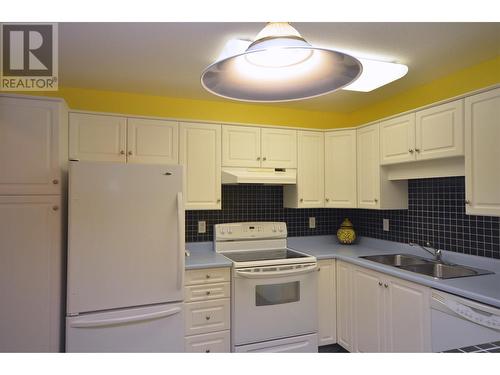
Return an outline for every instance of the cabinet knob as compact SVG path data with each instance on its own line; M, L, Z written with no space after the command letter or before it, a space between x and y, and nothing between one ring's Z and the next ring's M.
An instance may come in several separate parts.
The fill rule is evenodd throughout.
M420 149L416 148L415 149L415 150L418 154L420 151Z
M220 197L218 200L217 198L217 203L220 203L221 201Z
M374 202L377 203L378 201L378 199L376 198L374 198Z
M128 151L128 155L131 156L133 155L133 152L132 151Z
M379 281L378 284L380 286L382 286L382 282Z
M125 151L123 150L121 150L120 153L120 155L125 155Z
M415 151L413 149L409 149L408 151L409 153L413 153Z
M211 294L211 292L210 291L206 291L206 294L207 296Z
M325 201L328 202L329 202L329 198L325 198Z
M466 199L465 202L466 205L469 205L470 203L470 201Z
M388 284L386 283L384 283L384 287L387 288L388 288Z
M210 349L206 349L205 351L206 353L210 353Z
M53 179L52 182L55 186L56 185L59 183L58 179Z
M317 270L319 272L321 269L319 266Z
M59 210L59 206L55 205L52 207L53 212L54 211L58 211Z
M301 199L298 201L303 202L303 198L299 198Z
M266 161L268 159L265 157L263 157L263 161Z
M261 161L259 160L262 158L258 157L256 159L257 161Z
M209 279L210 277L210 275L208 273L206 276L206 279Z
M207 321L210 320L210 316L206 316L205 318Z

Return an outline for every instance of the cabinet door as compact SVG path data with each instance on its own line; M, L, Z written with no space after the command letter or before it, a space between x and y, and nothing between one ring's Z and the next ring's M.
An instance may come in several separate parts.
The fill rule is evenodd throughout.
M234 126L224 125L222 128L222 165L229 167L261 167L261 129L257 127Z
M380 123L380 164L391 164L416 160L415 159L415 114L413 113L406 115L397 117Z
M430 288L396 278L389 278L385 277L384 288L386 292L385 310L386 312L386 351L391 352L431 352L431 327Z
M357 130L357 186L358 208L379 208L380 204L379 200L380 196L380 177L379 154L379 129L378 124L361 128Z
M358 267L354 267L352 272L353 288L353 339L354 351L367 353L379 352L383 352L384 324L384 310L383 306L384 298L384 289L382 281L377 273Z
M59 136L59 116L56 104L39 100L0 97L0 195L49 194L60 194L60 189Z
M132 163L172 164L178 164L178 123L174 121L129 118L127 121L127 162Z
M356 130L345 130L325 133L325 207L346 208L355 208L357 204L356 183Z
M500 169L499 165L500 157L500 149L499 145L500 135L500 89L497 89L469 97L465 99L465 168L466 190L466 214L500 216Z
M61 213L61 202L58 196L34 196L20 196L0 197L0 299L1 303L0 314L0 352L60 352L61 306L62 295L61 288L62 280Z
M180 123L180 143L179 162L185 167L184 171L185 207L188 210L215 209L221 209L221 125L197 123Z
M303 131L298 131L298 167L297 176L298 208L305 208L324 207L324 142L323 133Z
M337 326L336 328L337 332L337 342L348 351L353 351L352 340L352 327L353 323L352 308L352 266L345 262L337 261L336 266L337 294L337 302L336 300L337 310L336 320Z
M318 262L319 267L318 288L318 346L336 343L337 339L336 326L336 283L335 260L328 259L330 260L323 260Z
M463 127L463 99L416 112L416 143L415 152L417 160L424 160L442 158L447 157L460 156L464 154L463 143L464 132Z
M262 163L262 167L275 168L297 168L297 131L292 130L265 128L261 128Z
M79 113L70 113L69 120L69 159L96 161L126 162L126 118L114 116Z

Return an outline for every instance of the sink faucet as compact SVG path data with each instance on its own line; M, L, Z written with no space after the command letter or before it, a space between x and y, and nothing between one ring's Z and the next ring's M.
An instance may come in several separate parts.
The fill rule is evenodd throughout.
M437 262L441 262L442 256L442 252L440 249L436 249L436 248L432 246L430 242L426 242L425 246L418 244L410 242L409 241L409 245L412 246L419 246L419 247L433 255L435 259ZM428 248L428 247L432 249L431 250L429 249Z

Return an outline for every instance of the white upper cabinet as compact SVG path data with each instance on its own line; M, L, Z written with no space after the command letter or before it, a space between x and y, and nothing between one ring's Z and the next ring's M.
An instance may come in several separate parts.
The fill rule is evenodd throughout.
M69 158L76 160L126 162L127 119L123 117L82 113L70 113L69 120Z
M379 129L378 124L357 129L357 186L358 208L380 208L380 190L379 143Z
M221 125L200 123L180 123L180 136L179 159L180 164L184 165L184 171L185 181L184 186L185 192L184 196L185 206L186 210L221 209Z
M307 131L298 131L298 150L297 181L297 185L284 185L284 207L297 208L307 208L324 207L324 134L321 132Z
M133 118L127 119L127 162L132 163L171 164L178 164L178 122L173 121Z
M386 165L413 161L437 159L463 155L463 141L464 137L463 124L463 100L457 100L452 102L439 105L384 121L380 122L380 165Z
M415 113L401 116L395 118L380 122L380 165L411 161L415 160Z
M398 181L388 181L387 172L379 163L379 124L374 124L357 129L357 188L358 208L379 209L406 209L408 206L408 185L406 180Z
M229 167L261 167L261 129L257 127L233 126L227 125L222 125L222 165Z
M493 90L472 96L465 99L465 168L466 190L466 214L500 216L500 88Z
M222 125L222 165L226 167L255 167L278 168L297 168L297 131L284 129L242 126Z
M318 261L318 346L332 344L337 342L336 323L336 267L334 258Z
M61 176L62 158L67 159L67 116L66 111L62 103L58 101L7 97L9 96L0 96L0 195L51 194L61 194Z
M262 161L261 166L271 168L297 168L297 131L292 130L269 128L261 128L261 147Z
M417 160L424 160L464 155L464 132L463 109L463 100L462 99L436 106L416 112L416 122L415 155Z
M357 179L356 152L356 129L347 130L327 132L324 136L325 144L325 207L346 208L353 208L357 207L357 188L356 183Z

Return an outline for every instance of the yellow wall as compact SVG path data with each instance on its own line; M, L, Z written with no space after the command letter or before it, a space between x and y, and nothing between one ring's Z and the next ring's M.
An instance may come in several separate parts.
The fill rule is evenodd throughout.
M247 123L316 128L331 128L348 126L348 115L328 112L307 111L266 105L239 103L228 101L216 101L194 100L129 93L72 88L62 88L57 92L39 93L45 96L49 95L64 98L71 109L153 116L213 121Z
M350 114L349 125L358 125L399 113L472 91L496 84L500 83L500 55L495 58L455 72L404 92L388 99L363 108Z
M500 83L500 55L495 58L453 73L351 113L309 111L266 105L241 103L230 101L219 101L195 100L119 92L103 91L75 88L61 88L58 92L36 93L40 95L63 97L72 109L177 118L199 120L277 125L324 129L355 126L461 94L495 84Z

